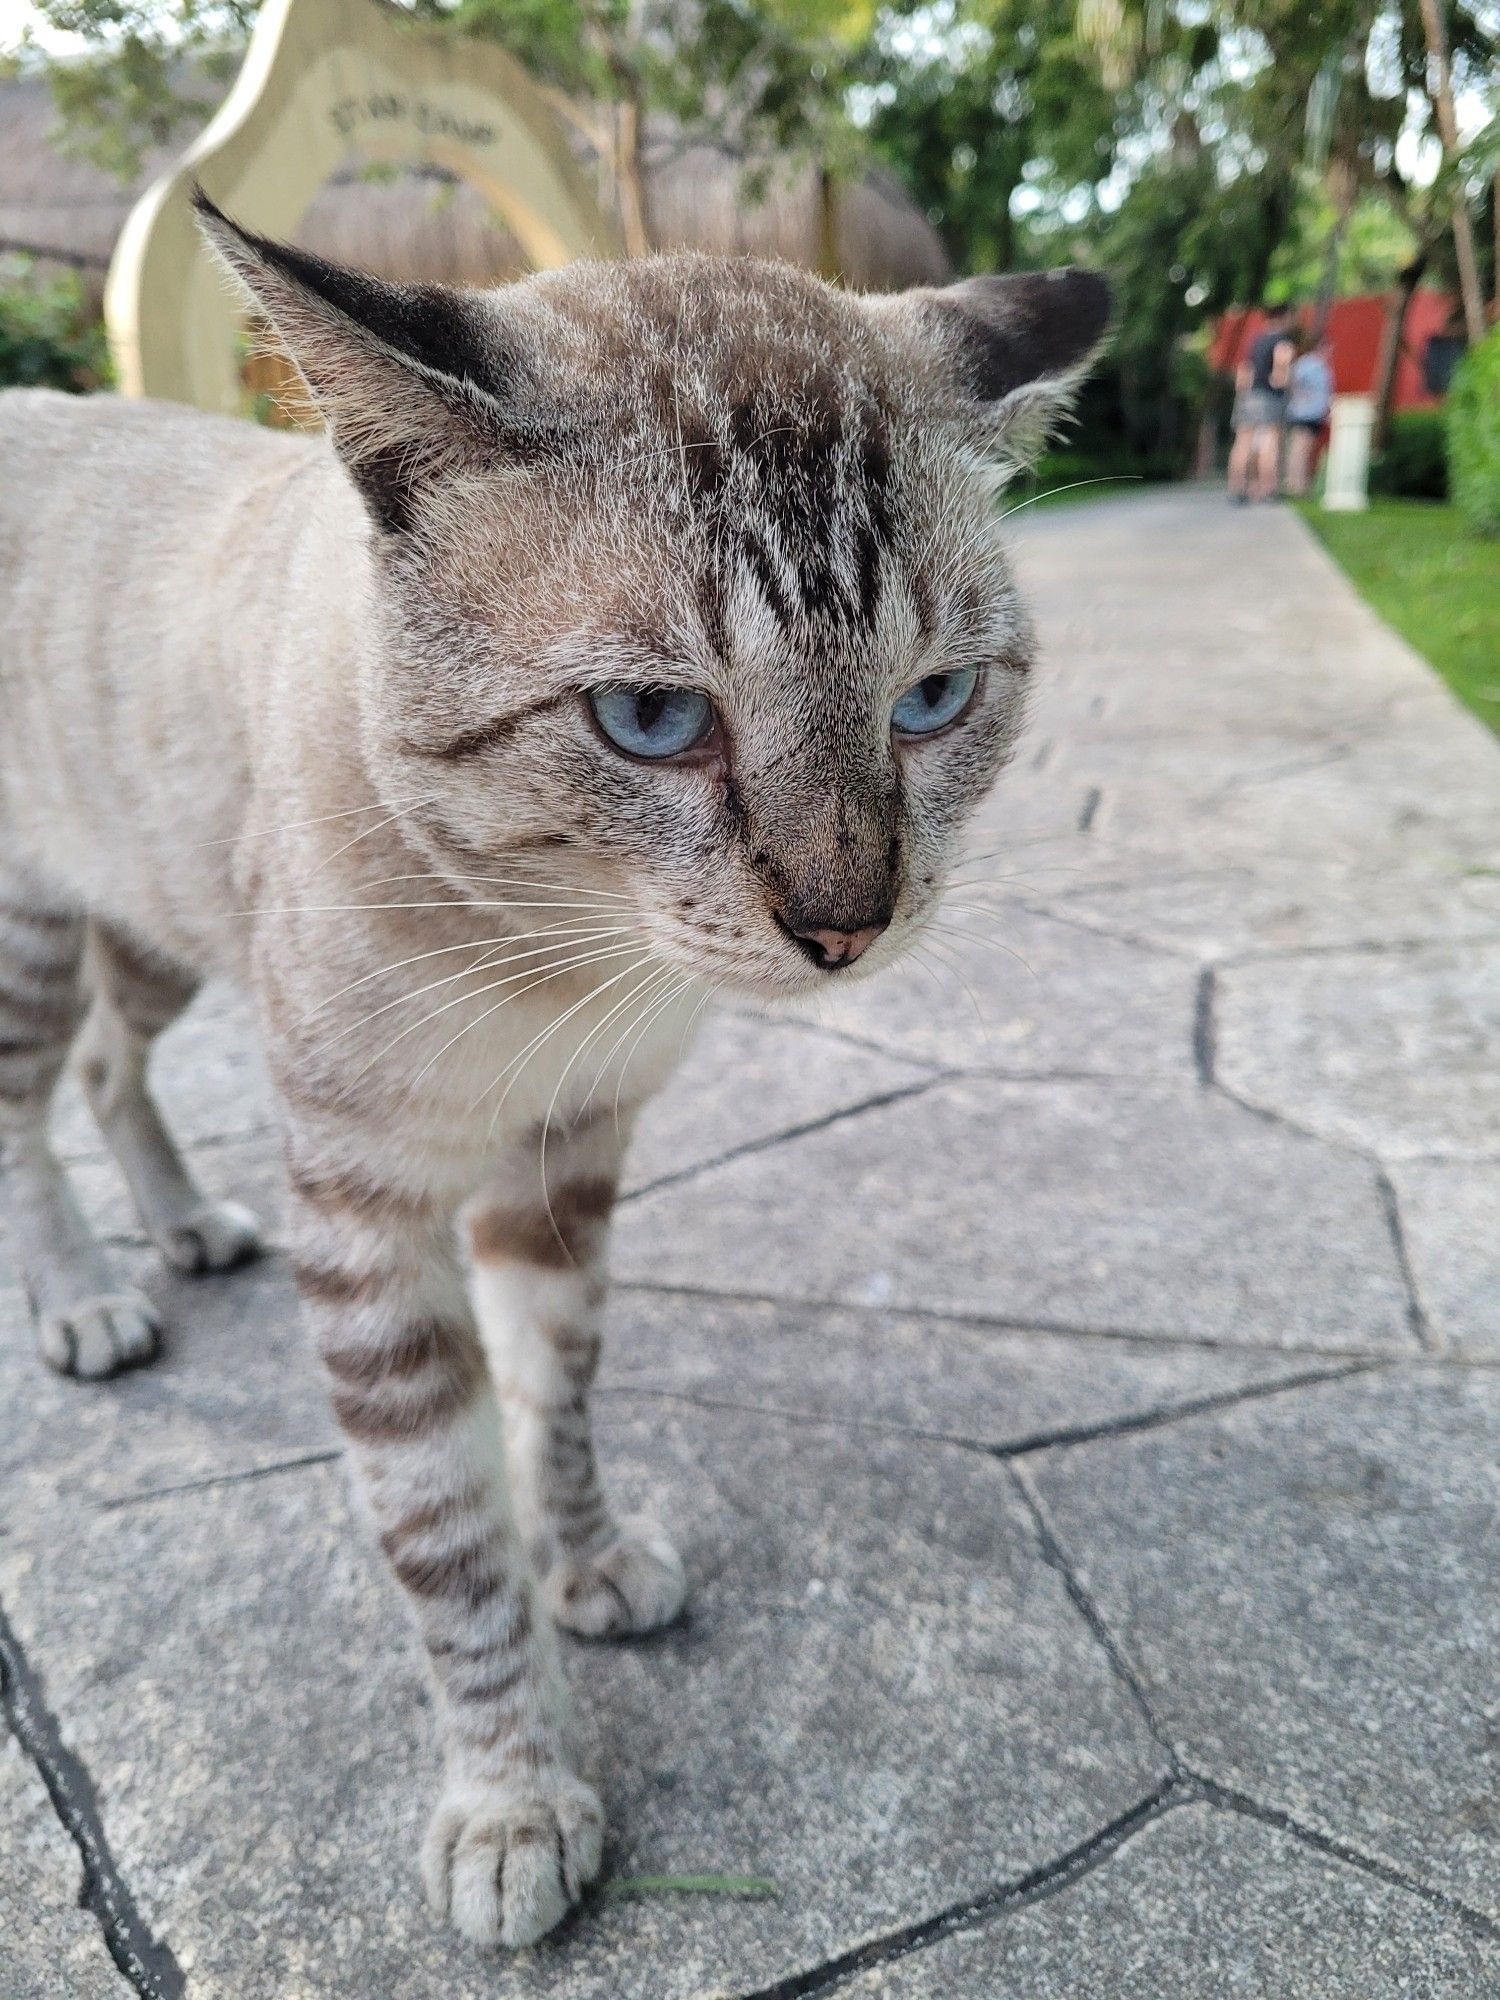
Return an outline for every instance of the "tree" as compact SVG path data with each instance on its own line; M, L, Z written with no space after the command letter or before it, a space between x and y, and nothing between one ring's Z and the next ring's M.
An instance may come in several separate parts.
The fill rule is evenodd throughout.
M852 158L852 136L843 103L851 56L871 31L873 0L412 0L418 14L503 43L546 88L560 117L593 151L633 255L651 244L642 162L648 115L665 113L685 141L704 134L749 154L813 154L836 170ZM125 179L139 172L143 154L202 122L210 103L205 84L233 76L261 0L34 0L51 27L85 41L86 56L45 63L70 143Z
M44 59L66 144L124 180L138 176L146 150L165 145L203 120L212 98L204 86L227 82L237 69L260 0L33 0L37 11L54 31L82 41L83 53L63 59Z
M1035 175L1031 196L1041 207L1054 205L1065 187L1091 191L1111 171L1121 124L1119 103L1076 35L1072 7L1054 0L959 0L941 17L890 13L878 23L867 60L870 85L869 135L944 236L959 266L976 271L1008 268L1019 260L1017 199Z

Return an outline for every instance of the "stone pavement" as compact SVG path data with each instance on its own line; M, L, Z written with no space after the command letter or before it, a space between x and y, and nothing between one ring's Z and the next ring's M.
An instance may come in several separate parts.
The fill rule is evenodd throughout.
M597 1895L554 1941L511 1960L484 1960L427 1919L411 1865L433 1778L426 1692L402 1616L356 1528L280 1261L196 1287L150 1275L176 1330L162 1365L101 1389L55 1381L34 1360L13 1275L0 1263L0 1947L0 1999L405 2000L782 2000L823 1993L921 2000L1364 2000L1500 1994L1500 1070L1500 747L1356 601L1294 517L1177 492L1017 518L1017 545L1049 654L1033 732L986 820L948 931L916 965L804 1022L720 1018L643 1134L620 1226L602 1436L612 1486L670 1524L694 1584L687 1620L644 1645L567 1650L612 1826L612 1878L732 1872L771 1878L775 1899ZM216 1001L182 1023L160 1062L163 1091L214 1185L275 1206L276 1168L260 1076L234 1008ZM83 1194L135 1270L152 1270L90 1128L70 1105L65 1130Z

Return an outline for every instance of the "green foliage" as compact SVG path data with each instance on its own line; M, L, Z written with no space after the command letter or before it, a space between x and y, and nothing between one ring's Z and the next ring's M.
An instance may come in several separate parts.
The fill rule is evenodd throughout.
M1335 294L1340 297L1389 290L1416 250L1416 237L1407 222L1394 212L1386 199L1372 192L1359 196L1343 223L1321 180L1305 173L1300 177L1295 209L1286 235L1275 249L1267 287L1274 293L1294 300L1313 299L1326 279L1329 238L1336 233Z
M1449 485L1442 412L1438 410L1396 411L1391 420L1386 446L1371 465L1370 490L1377 494L1416 499L1441 500L1448 497Z
M1185 465L1202 410L1226 392L1206 374L1207 328L1222 308L1267 294L1296 301L1388 285L1397 270L1425 264L1430 279L1447 279L1449 204L1460 193L1479 208L1481 261L1491 257L1493 173L1500 141L1493 53L1494 0L1443 0L1457 97L1489 118L1460 164L1414 181L1408 163L1431 154L1433 132L1422 0L857 0L402 0L418 15L501 41L547 88L561 117L596 157L632 249L650 241L642 140L651 113L667 113L686 142L708 136L756 160L816 159L831 182L883 157L937 226L961 272L1086 260L1108 268L1120 292L1116 342L1086 396L1081 427L1092 448ZM86 58L45 60L72 145L128 176L149 147L178 140L202 114L202 77L234 68L261 0L34 0L50 26L82 38ZM747 174L747 200L780 168Z
M1108 176L1116 150L1116 102L1075 34L1072 9L1053 0L957 0L940 32L933 16L920 34L908 31L898 10L883 19L868 59L871 140L943 235L956 264L971 271L1004 270L1018 261L1015 207L1048 200L1035 184L1091 186Z
M1166 162L1139 177L1118 209L1097 230L1095 254L1118 286L1116 339L1083 407L1083 431L1098 433L1100 395L1113 387L1115 427L1137 455L1183 460L1190 450L1193 418L1209 385L1199 332L1211 317L1255 288L1285 221L1288 192L1282 184L1247 176L1221 189L1213 160L1203 156Z
M237 67L260 0L33 0L37 11L52 30L81 39L87 52L48 63L48 72L64 138L73 150L126 181L140 173L147 151L183 139L206 118L203 80L229 81ZM191 78L196 88L184 88L184 78Z
M1454 501L1463 520L1476 535L1500 536L1500 327L1494 327L1482 342L1466 354L1456 373L1445 408L1449 480ZM1495 578L1496 590L1500 596L1500 577Z
M80 393L109 382L108 350L101 322L87 303L77 280L69 275L45 282L33 279L25 259L0 259L0 387L47 387Z

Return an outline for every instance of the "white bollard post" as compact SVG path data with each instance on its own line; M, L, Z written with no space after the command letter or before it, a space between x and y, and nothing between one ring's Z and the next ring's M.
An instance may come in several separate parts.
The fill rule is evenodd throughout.
M1375 414L1374 398L1366 395L1348 394L1333 398L1322 506L1328 511L1365 511L1368 507L1368 473Z

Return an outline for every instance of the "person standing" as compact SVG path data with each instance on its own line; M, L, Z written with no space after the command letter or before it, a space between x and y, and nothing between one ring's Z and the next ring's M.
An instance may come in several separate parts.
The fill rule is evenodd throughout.
M1288 389L1295 352L1291 307L1280 305L1267 308L1265 329L1253 341L1236 374L1237 393L1233 419L1234 437L1228 472L1230 496L1237 503L1268 500L1276 495Z
M1326 338L1308 342L1292 364L1286 414L1288 436L1287 487L1293 497L1305 497L1315 472L1323 427L1330 413L1334 384L1330 347Z

